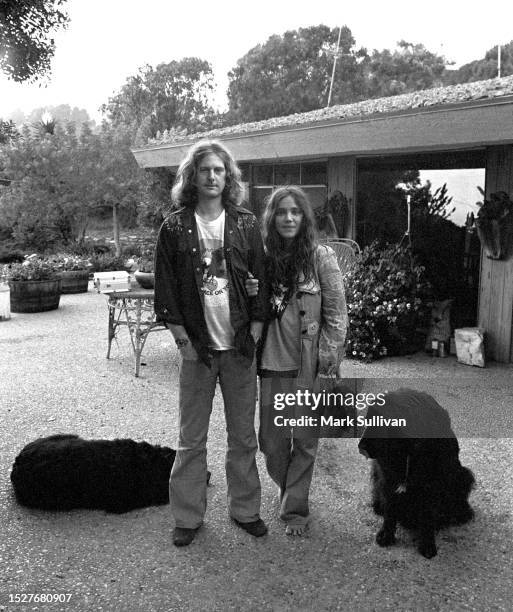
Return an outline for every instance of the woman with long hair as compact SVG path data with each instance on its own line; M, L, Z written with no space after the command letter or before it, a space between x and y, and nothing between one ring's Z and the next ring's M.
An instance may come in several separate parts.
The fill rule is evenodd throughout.
M309 491L318 444L318 434L312 420L297 421L301 417L316 417L312 405L305 405L305 391L319 391L318 377L335 375L342 360L348 319L342 277L334 252L331 248L316 241L314 216L311 205L304 191L298 187L288 186L275 189L267 203L263 217L263 233L266 252L267 278L271 288L272 316L264 332L259 361L259 371L261 379L259 440L269 474L280 489L280 517L285 521L287 535L301 535L307 527L309 520ZM307 425L290 426L300 422Z

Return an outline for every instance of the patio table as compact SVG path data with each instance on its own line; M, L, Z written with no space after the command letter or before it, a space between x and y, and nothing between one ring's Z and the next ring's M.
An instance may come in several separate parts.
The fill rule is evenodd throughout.
M156 321L154 310L154 289L143 289L138 287L125 291L114 291L107 294L108 300L108 342L107 359L110 358L111 347L112 341L115 337L119 327L124 326L128 327L132 346L135 358L135 377L139 376L142 352L148 335L152 332L167 329L164 324Z

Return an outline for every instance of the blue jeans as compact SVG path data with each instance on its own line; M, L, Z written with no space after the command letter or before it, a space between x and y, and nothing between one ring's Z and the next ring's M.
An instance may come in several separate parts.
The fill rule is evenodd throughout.
M183 360L180 369L179 388L179 445L170 478L170 503L176 526L184 528L197 528L202 524L206 509L207 498L206 493L207 463L206 443L217 379L222 392L227 430L226 470L229 514L240 522L250 522L259 519L261 488L256 462L257 443L254 422L256 403L256 378L255 361L251 364L235 350L215 352L210 368L200 361Z
M298 390L297 378L271 378L261 377L259 444L261 450L265 457L267 471L280 490L280 518L291 526L303 526L309 523L309 495L319 441L314 430L304 432L278 427L272 423L276 413L273 404L275 392L294 393ZM302 412L294 405L286 415L298 417ZM303 414L314 414L309 407Z

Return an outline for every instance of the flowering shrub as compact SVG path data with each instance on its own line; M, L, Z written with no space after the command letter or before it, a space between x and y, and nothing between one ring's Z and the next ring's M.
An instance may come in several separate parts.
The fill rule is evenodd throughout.
M50 261L55 264L56 268L60 271L70 271L87 270L93 266L90 261L81 257L77 255L71 254L58 254L51 257Z
M393 244L380 250L375 242L363 250L361 257L351 267L344 277L349 319L349 327L347 347L347 357L367 361L388 355L405 354L421 348L420 339L415 338L417 327L424 322L430 310L428 300L429 285L424 279L424 268L416 263L409 247Z
M7 264L3 266L0 276L8 281L14 281L33 280L37 281L48 280L53 280L58 278L58 271L54 263L48 260L44 260L35 254L26 257L23 262Z

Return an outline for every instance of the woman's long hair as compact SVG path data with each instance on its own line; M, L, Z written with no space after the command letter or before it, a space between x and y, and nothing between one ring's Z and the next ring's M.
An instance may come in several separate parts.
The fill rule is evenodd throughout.
M263 215L263 235L266 252L268 256L268 268L269 280L273 286L283 284L292 290L296 289L301 273L306 281L311 280L314 274L314 254L317 244L315 230L315 222L312 207L304 191L296 186L285 186L277 189L272 193L266 205ZM276 212L282 200L290 195L303 214L299 230L291 245L287 247L285 242L276 229Z
M195 184L198 166L203 157L209 154L215 154L223 161L226 172L225 181L225 187L222 194L223 205L239 205L243 199L244 189L241 180L241 173L233 157L226 147L216 140L203 140L191 147L178 169L174 185L171 192L172 202L175 207L185 206L193 209L198 202L197 189Z

